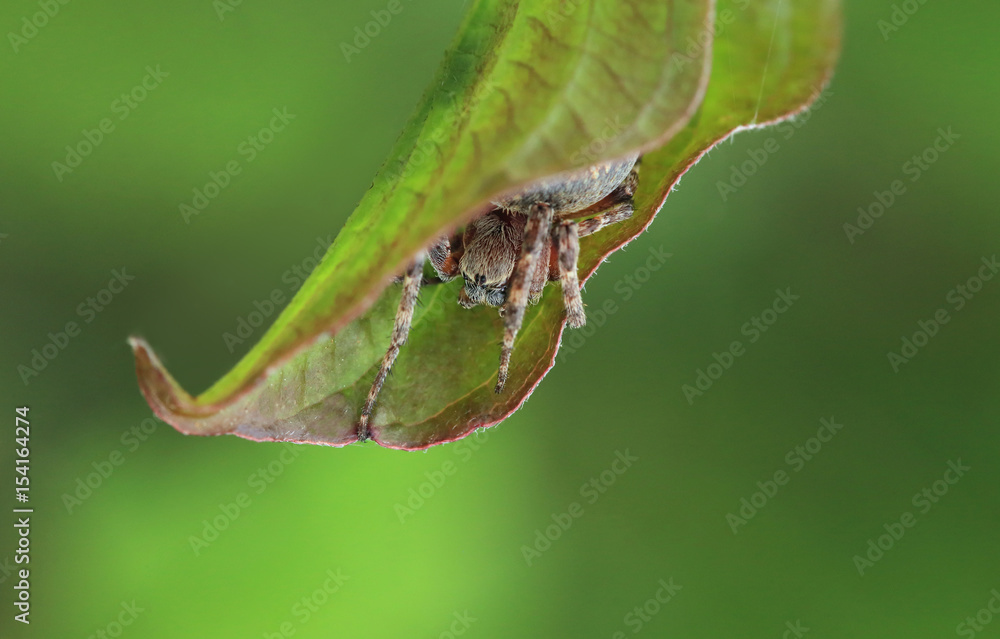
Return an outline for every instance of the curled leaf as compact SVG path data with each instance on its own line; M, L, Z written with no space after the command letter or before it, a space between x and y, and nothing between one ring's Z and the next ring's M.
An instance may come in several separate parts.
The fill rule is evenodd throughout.
M386 285L422 247L487 209L496 195L546 176L639 151L644 152L633 218L582 240L578 272L584 282L606 257L645 230L682 174L713 145L739 129L778 120L805 107L828 79L840 47L840 0L721 0L716 12L711 1L560 2L556 0L482 1L472 8L432 87L369 190L317 269L264 337L229 373L196 399L177 384L142 339L131 338L141 388L155 412L184 433L198 434L232 433L249 439L343 445L356 441L355 424L387 342L401 291ZM493 394L502 323L494 308L463 309L456 303L461 281L424 288L409 338L380 397L371 428L373 440L391 448L416 449L461 438L475 429L498 423L518 409L554 363L565 321L561 297L551 286L538 305L530 308L517 341L506 392Z

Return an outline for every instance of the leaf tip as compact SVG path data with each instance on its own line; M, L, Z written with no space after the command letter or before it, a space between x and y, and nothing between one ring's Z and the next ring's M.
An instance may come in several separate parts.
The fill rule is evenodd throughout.
M127 340L133 352L139 386L148 404L156 415L179 431L186 434L221 434L221 432L207 432L202 428L197 428L198 424L204 423L202 418L207 417L218 411L213 407L199 405L195 399L181 387L167 370L149 344L141 337L132 334Z

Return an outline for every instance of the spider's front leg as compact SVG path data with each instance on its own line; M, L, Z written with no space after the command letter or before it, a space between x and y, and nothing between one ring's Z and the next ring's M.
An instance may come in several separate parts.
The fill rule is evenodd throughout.
M495 393L501 393L506 382L511 354L516 336L522 324L536 268L543 268L539 264L545 244L545 239L551 229L554 215L552 207L546 203L536 203L531 205L524 230L522 250L511 277L503 316L505 328L497 383L495 389Z
M390 343L369 393L358 422L357 431L360 443L366 441L370 435L369 424L377 399L402 346L406 341L410 330L419 292L423 278L423 265L428 258L441 281L447 282L456 277L459 271L458 261L462 253L461 238L457 238L458 249L454 251L449 238L443 237L428 249L419 253L401 278L403 289L400 303L396 315Z

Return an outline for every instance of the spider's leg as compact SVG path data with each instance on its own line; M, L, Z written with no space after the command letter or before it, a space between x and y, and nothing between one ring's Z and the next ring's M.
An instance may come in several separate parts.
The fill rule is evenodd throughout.
M538 265L545 245L545 239L551 229L553 218L553 211L551 206L545 203L536 203L531 206L524 231L521 255L516 264L510 281L507 299L504 309L504 321L505 327L497 385L495 389L496 394L502 392L507 378L509 364L515 338L522 324L536 267L545 269L545 265Z
M586 322L586 317L580 291L580 285L577 273L577 265L579 253L579 247L578 224L571 220L563 220L557 224L553 232L554 244L558 250L557 258L558 262L559 278L561 283L564 303L567 313L567 320L570 327L577 328L584 326Z
M397 312L389 346L369 393L358 423L357 431L360 443L366 441L369 436L369 421L377 398L399 352L408 337L421 283L425 258L425 254L421 251L404 275L402 296Z
M634 211L632 199L637 185L637 173L634 169L623 183L609 196L610 205L603 209L596 207L598 211L597 215L578 223L569 219L562 219L553 230L553 243L557 249L557 263L558 273L551 273L552 278L558 277L562 286L564 305L567 312L567 322L571 328L578 328L585 325L586 317L580 291L580 285L577 272L579 252L579 238L596 232L607 226L621 222L631 217Z
M593 234L610 225L618 223L630 218L634 213L633 198L638 180L638 175L635 169L629 175L623 182L609 197L612 202L611 206L602 211L598 215L579 222L578 235L582 237Z
M459 272L459 260L461 256L461 246L456 250L452 249L451 243L448 237L442 237L433 245L428 250L428 257L434 270L442 281L447 282L455 278Z
M633 215L634 209L631 201L627 201L616 204L602 213L594 217L578 222L578 237L584 237L593 234L608 226L627 220Z

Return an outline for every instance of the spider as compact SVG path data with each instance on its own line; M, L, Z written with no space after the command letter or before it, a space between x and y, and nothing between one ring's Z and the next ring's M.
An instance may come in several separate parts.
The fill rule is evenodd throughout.
M367 398L358 423L358 441L365 442L369 435L369 423L378 395L409 332L423 275L424 263L429 260L440 281L447 282L461 274L465 282L457 302L467 309L482 304L497 307L505 323L496 391L503 392L516 336L522 324L528 303L538 303L547 282L560 280L568 325L573 328L584 327L586 319L577 272L580 238L627 219L633 214L633 197L637 183L637 154L544 179L502 196L493 202L496 208L470 222L461 234L443 238L417 255L402 277L403 290L388 348Z

